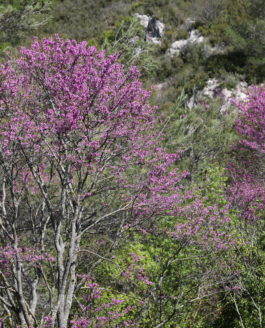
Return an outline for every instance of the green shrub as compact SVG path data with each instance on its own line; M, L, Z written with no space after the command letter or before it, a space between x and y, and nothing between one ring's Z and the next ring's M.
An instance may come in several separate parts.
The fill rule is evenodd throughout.
M226 114L220 113L220 107L221 103L218 100L209 104L205 103L190 110L186 108L179 108L177 112L172 116L170 128L168 131L169 138L168 143L172 149L184 149L183 164L183 168L189 168L190 171L196 175L198 171L204 168L206 162L209 163L214 162L222 164L230 155L230 150L237 139L236 135L233 129L235 114L227 112Z
M220 86L223 88L232 89L234 89L238 83L243 77L241 74L241 76L237 74L228 73L225 71L223 71L223 74L220 74L221 78L221 82Z

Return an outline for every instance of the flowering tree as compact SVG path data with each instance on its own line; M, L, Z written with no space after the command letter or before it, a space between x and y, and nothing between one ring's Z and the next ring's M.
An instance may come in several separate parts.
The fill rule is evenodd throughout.
M240 237L240 242L237 248L237 254L239 267L238 285L242 291L238 294L231 293L230 297L238 315L242 327L249 326L262 327L264 324L264 289L260 276L261 269L264 265L264 232L265 186L264 155L265 151L265 127L264 123L265 113L265 85L252 87L249 91L247 100L236 104L239 110L239 114L235 126L235 128L239 135L240 139L234 149L234 158L228 166L230 178L230 185L228 192L230 206L234 208L240 219L237 223L237 230Z
M237 104L239 111L239 116L237 121L235 127L241 138L235 149L236 153L236 160L234 164L230 163L228 167L233 183L230 189L230 200L232 204L239 208L244 218L248 222L252 222L257 219L261 210L264 210L265 193L264 182L264 165L263 165L265 149L265 86L251 88L247 100Z
M0 167L1 195L0 224L1 228L0 251L0 299L2 316L12 318L9 325L33 326L44 327L48 319L50 327L67 328L74 300L84 281L77 273L90 273L97 259L107 257L124 230L162 214L173 215L177 213L180 200L179 183L186 173L181 174L175 169L169 169L178 158L179 154L167 154L159 145L159 135L156 128L155 109L148 104L149 92L143 89L137 69L133 67L127 73L117 61L118 55L106 56L84 42L65 41L58 37L40 41L36 39L29 49L22 48L18 57L0 66ZM109 247L99 247L98 237L107 236ZM83 263L85 252L87 263Z
M241 143L245 146L253 150L256 150L261 153L265 153L265 91L265 86L255 87L251 89L247 101L239 103L238 107L240 111L240 116L236 123L236 129L242 137Z

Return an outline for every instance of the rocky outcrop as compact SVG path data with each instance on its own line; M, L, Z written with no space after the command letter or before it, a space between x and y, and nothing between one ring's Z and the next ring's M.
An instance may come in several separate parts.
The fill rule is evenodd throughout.
M222 90L222 97L224 101L224 102L221 108L221 112L224 112L228 110L231 106L234 100L236 102L243 101L247 100L248 96L247 92L248 86L249 85L245 82L239 82L235 88L230 90L225 88L225 89Z
M206 85L203 89L192 96L187 103L187 107L191 109L197 105L206 104L210 101L217 98L221 99L223 104L221 106L220 111L223 112L227 111L232 105L234 101L243 101L247 99L247 92L248 86L246 82L239 82L234 89L229 89L226 88L222 89L220 83L217 79L209 79L206 84Z
M191 18L187 18L183 24L178 28L189 31L189 38L187 39L178 40L171 44L170 48L167 51L167 55L172 56L180 56L182 50L189 45L203 44L204 48L205 57L208 57L212 55L223 53L224 51L223 47L219 46L214 46L210 45L209 40L200 34L199 30L195 29L196 21ZM161 39L164 34L165 26L163 23L153 16L143 15L136 13L133 16L139 19L140 24L145 28L145 40L152 43L156 44L161 45Z
M191 109L201 103L209 102L208 101L215 98L219 95L221 94L221 90L220 85L217 79L209 79L207 82L205 87L201 90L196 93L194 92L193 96L191 97L187 103L187 107L190 109Z
M164 33L165 25L160 21L154 17L149 16L145 15L141 15L137 13L133 15L133 16L139 19L142 26L144 26L145 30L145 40L156 44L161 44L161 39Z
M175 41L167 51L168 55L173 56L179 56L182 50L183 49L187 46L191 44L199 44L204 42L205 40L205 39L200 33L198 30L191 30L189 36L189 38L185 40L186 39Z
M203 97L207 97L208 99L212 99L221 94L222 90L221 92L220 84L217 79L209 79L207 82L206 86L204 88L201 92L200 96Z
M186 47L190 45L194 45L203 44L204 54L206 58L211 56L214 55L221 54L225 52L225 48L221 46L212 46L209 41L208 38L206 38L200 34L199 30L195 29L191 29L189 33L189 38L176 41L173 43L171 45L167 52L168 55L172 57L173 56L180 56L182 50ZM190 24L194 23L194 21L191 21Z
M141 15L137 13L136 12L133 16L139 19L140 23L140 24L146 28L147 28L149 21L150 17L146 15Z

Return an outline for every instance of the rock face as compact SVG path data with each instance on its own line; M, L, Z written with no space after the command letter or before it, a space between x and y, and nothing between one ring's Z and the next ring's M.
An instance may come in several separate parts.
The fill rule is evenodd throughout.
M225 48L221 46L214 46L210 45L208 39L201 35L199 31L196 29L194 29L190 31L188 39L179 40L174 42L168 50L167 53L170 56L179 56L181 52L186 46L191 45L203 44L204 49L204 53L206 58L213 55L220 54L225 52Z
M163 28L161 31L161 25L162 23L158 21L155 17L151 17L149 20L146 30L148 35L150 35L150 37L159 38L161 38L163 32Z
M217 79L209 79L207 82L206 86L204 88L201 92L201 96L206 97L210 99L212 99L219 95L221 92L220 84L219 83Z
M216 46L214 47L209 44L208 39L200 34L199 30L193 28L197 22L191 18L187 18L183 24L179 28L186 29L189 33L189 38L180 40L174 42L167 51L167 55L171 56L179 56L181 52L186 46L190 45L203 44L204 48L205 57L210 57L208 56L219 54L224 52L224 49L220 46ZM160 21L154 17L146 15L141 15L136 13L132 15L139 19L140 23L145 29L145 40L152 43L156 44L161 45L161 39L164 35L165 25Z
M236 88L230 90L225 88L225 89L222 90L222 95L224 102L224 103L221 108L221 112L224 112L229 109L230 106L231 108L232 102L232 101L236 101L236 102L240 101L244 101L247 100L248 96L247 94L248 84L245 82L239 82L236 87Z
M189 38L185 40L186 39L175 41L168 50L167 53L171 56L179 56L181 52L181 50L185 48L187 45L192 44L199 44L204 42L205 40L205 39L200 33L198 30L191 30L189 36Z
M198 30L192 30L190 33L190 38L189 36L188 42L193 43L201 43L205 41L205 39L200 33Z
M218 98L221 99L223 103L220 109L221 112L225 112L230 108L234 101L243 101L247 99L247 92L248 86L246 82L239 82L235 88L230 90L226 88L222 89L220 86L220 82L216 79L209 79L206 85L203 89L192 96L187 103L187 108L191 109L197 105L206 103L210 100Z
M132 16L139 18L138 19L140 20L140 24L145 27L145 32L146 32L145 36L145 40L156 44L160 44L161 43L160 39L161 39L164 33L165 25L154 17L149 16L145 15L141 15L137 13Z
M146 28L147 28L149 21L150 17L146 15L141 15L137 13L136 12L133 16L139 19L140 20L140 24Z
M180 40L173 42L175 43L172 43L171 47L168 49L167 54L171 56L179 56L182 49L184 49L188 44L188 40L186 40L182 39L184 40Z

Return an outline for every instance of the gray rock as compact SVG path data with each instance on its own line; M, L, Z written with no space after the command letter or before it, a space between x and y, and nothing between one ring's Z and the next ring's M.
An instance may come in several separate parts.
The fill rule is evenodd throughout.
M171 56L179 56L181 52L182 49L191 44L199 44L204 42L205 40L205 39L200 33L198 30L192 30L191 32L190 30L189 38L185 40L179 40L174 42L169 49L168 48L167 54Z
M149 21L150 17L146 15L141 15L137 13L136 13L132 15L140 20L140 24L146 28L147 28Z
M190 43L201 43L205 41L205 38L200 34L199 30L192 30L190 33L190 35L188 41Z
M220 109L220 112L224 112L228 110L232 105L234 101L244 101L248 98L247 93L248 86L246 82L239 82L235 88L230 90L226 88L222 89L221 90L220 83L217 79L209 79L206 85L202 90L198 92L193 94L193 95L188 101L186 105L190 110L196 106L200 103L205 102L207 103L210 100L218 98L222 99L223 104Z
M234 101L238 102L239 101L243 101L247 100L248 96L247 94L248 84L245 82L239 82L235 88L230 90L225 88L225 89L222 90L222 95L224 102L220 110L222 112L224 112L228 110L231 106L233 102Z
M209 79L207 82L207 83L203 90L201 91L200 96L202 97L206 97L210 99L212 99L217 95L220 90L220 85L217 79Z
M188 44L188 40L185 40L184 39L176 41L170 45L172 46L167 50L167 54L171 56L179 56L181 52L181 50L185 48Z
M154 17L149 16L145 15L141 15L137 13L133 15L133 16L139 19L142 26L144 26L146 32L145 39L146 41L151 42L155 44L161 44L161 39L164 33L165 25Z

